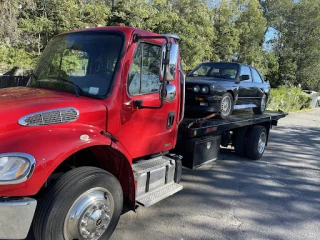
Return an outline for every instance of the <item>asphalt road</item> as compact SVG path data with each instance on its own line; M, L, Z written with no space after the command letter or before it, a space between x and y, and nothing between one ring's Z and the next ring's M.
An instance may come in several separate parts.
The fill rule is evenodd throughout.
M258 161L252 161L237 157L233 153L231 148L223 150L222 159L195 170L184 169L182 181L184 189L178 193L148 208L139 207L136 213L128 212L123 215L111 240L151 240L224 239L274 239L278 240L287 239L320 240L320 109L310 111L291 114L287 117L279 121L279 126L272 129L269 144L262 159Z
M137 213L129 212L123 215L111 240L170 239L274 239L320 239L320 109L310 111L292 114L279 121L279 126L272 129L269 144L262 159L258 161L252 161L237 157L233 153L232 149L226 149L222 155L223 159L195 170L184 169L182 181L184 189L180 192L148 208L137 208Z

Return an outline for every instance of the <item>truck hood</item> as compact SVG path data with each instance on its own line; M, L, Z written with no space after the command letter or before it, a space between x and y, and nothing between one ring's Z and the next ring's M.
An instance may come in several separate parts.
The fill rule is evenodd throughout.
M106 125L106 116L107 110L101 101L85 97L78 97L72 94L41 89L24 87L12 88L0 89L0 134L20 128L24 127L18 123L19 119L27 115L39 112L63 108L76 108L79 112L79 116L76 122L79 123L88 124L105 129Z

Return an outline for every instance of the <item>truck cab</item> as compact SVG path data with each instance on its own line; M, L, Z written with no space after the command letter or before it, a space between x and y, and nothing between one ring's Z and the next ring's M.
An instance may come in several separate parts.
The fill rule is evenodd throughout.
M181 172L181 159L174 155L168 157L169 152L177 144L178 126L183 117L184 77L180 61L177 35L161 35L138 29L118 26L110 27L87 28L58 35L48 43L27 86L0 90L0 190L0 239L21 239L26 237L33 221L34 236L37 240L78 239L108 239L118 223L124 200L133 210L136 203L148 206L182 189L179 184Z

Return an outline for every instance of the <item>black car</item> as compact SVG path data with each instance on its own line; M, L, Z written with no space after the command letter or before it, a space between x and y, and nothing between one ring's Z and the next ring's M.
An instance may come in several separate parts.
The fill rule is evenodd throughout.
M186 109L215 113L219 113L221 118L226 119L229 117L234 109L253 108L253 112L257 114L261 114L265 111L270 91L270 84L262 78L259 72L253 67L238 63L214 62L209 62L207 63L203 63L198 66L187 75L186 82Z

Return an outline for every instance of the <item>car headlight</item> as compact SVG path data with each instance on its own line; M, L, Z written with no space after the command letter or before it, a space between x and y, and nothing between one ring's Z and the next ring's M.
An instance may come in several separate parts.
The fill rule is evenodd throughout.
M35 164L35 160L31 155L23 153L7 153L5 154L0 154L0 185L3 184L15 184L23 182L27 180L31 175L34 169Z
M201 88L201 92L205 94L209 92L209 88L207 86L204 86Z
M197 93L200 91L200 87L197 85L196 84L193 88L193 90L196 94Z

